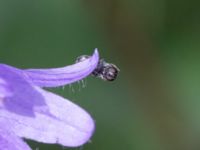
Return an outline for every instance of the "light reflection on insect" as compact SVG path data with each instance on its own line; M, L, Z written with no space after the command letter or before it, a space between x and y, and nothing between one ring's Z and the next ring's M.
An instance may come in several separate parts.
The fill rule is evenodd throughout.
M115 65L111 63L107 63L104 59L100 59L96 68L92 73L93 76L100 78L106 81L114 81L116 79L119 72L120 71L118 67ZM76 63L83 61L92 56L85 55L81 55L83 56L79 56L76 60Z

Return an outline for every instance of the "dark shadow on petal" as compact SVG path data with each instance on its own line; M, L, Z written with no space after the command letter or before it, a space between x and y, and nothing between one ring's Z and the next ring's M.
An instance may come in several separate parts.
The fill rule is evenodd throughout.
M4 98L3 102L4 108L11 112L26 116L34 117L34 109L40 109L40 107L41 107L43 111L46 105L43 96L36 90L34 88L23 76L23 75L20 70L16 69L16 68L5 65L0 64L0 78L2 78L7 84L7 85L13 94L12 95L12 96ZM48 108L45 110L48 111Z

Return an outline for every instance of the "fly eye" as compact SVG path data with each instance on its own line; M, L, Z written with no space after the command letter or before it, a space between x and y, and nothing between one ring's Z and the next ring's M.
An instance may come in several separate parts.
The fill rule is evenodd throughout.
M118 73L118 69L114 66L113 65L109 66L109 67L105 69L104 76L105 80L110 81L114 81L117 77Z

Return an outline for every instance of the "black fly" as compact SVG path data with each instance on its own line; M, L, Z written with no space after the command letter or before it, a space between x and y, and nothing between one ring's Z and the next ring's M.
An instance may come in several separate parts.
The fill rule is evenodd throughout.
M117 77L118 74L120 70L119 69L116 65L109 63L107 63L104 59L100 59L96 68L92 73L93 76L100 78L106 81L114 81ZM79 56L76 60L76 63L83 61L91 56L85 55L81 55L83 56Z

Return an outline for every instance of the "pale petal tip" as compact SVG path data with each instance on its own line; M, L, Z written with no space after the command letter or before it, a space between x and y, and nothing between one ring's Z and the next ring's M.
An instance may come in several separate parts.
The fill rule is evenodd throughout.
M93 134L95 130L95 123L91 117L92 116L87 116L89 117L87 121L85 122L83 126L84 126L85 130L84 128L79 134L74 133L73 136L74 134L74 138L70 139L70 141L67 141L66 138L63 140L58 142L58 144L60 144L64 146L71 147L78 147L91 142L91 139Z
M89 126L88 128L90 129L88 133L88 139L89 141L92 136L95 130L95 123L91 116L89 117L91 117L89 123L88 122Z
M83 145L90 142L92 137L95 130L95 124L93 120L94 119L91 119L88 125L88 129L86 130L88 130L86 136L84 138L74 145L75 147Z
M93 56L94 56L99 59L99 55L98 48L95 48L94 51Z
M90 115L90 113L89 115L86 111L87 120L86 118L85 123L83 123L84 128L85 132L84 136L80 137L76 140L75 139L75 143L72 143L74 144L70 146L74 147L81 146L85 144L90 142L95 130L95 122Z

